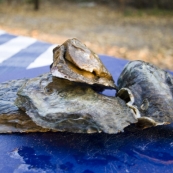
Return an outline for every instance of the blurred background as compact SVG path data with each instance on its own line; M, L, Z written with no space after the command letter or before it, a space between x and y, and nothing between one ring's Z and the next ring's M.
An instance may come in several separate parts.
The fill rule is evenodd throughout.
M104 54L116 57L132 60L136 60L138 59L150 62L162 68L173 70L173 0L0 0L0 29L15 34L33 37L43 41L57 44L61 44L67 39L75 37L84 43L96 53L99 54Z

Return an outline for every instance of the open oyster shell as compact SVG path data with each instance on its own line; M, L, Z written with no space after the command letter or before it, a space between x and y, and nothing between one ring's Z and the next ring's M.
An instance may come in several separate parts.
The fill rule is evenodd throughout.
M25 80L13 80L11 81L5 82L0 84L0 133L22 132L42 132L51 131L48 129L46 129L39 126L35 124L29 116L23 111L18 108L14 103L15 100L17 96L17 92L20 87L27 81Z
M136 123L137 121L133 113L130 108L126 106L125 102L119 98L111 97L104 96L97 93L92 90L89 86L82 83L73 82L60 78L54 77L50 74L45 74L41 76L36 78L30 79L22 86L18 92L18 97L16 101L16 105L27 113L37 125L47 128L60 131L65 131L82 133L86 133L103 132L111 134L112 133L117 133L124 130L123 129L131 123Z
M116 89L113 79L111 75L104 66L98 56L78 40L74 38L68 40L61 45L62 46L57 46L53 51L53 63L51 67L51 71L52 75L61 78L68 79L68 80L77 82L86 83L91 85L95 85L100 86L98 90L102 90L104 88L112 88ZM98 87L93 86L96 88Z
M155 126L158 125L167 124L173 122L173 76L167 72L156 67L148 63L141 61L132 61L127 64L121 74L118 80L118 88L120 89L117 95L118 96L126 101L128 105L133 107L133 110L139 112L137 117L139 122L138 125L145 127Z

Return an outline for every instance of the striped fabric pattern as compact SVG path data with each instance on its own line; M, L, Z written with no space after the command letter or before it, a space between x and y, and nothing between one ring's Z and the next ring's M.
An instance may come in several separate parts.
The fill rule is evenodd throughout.
M49 71L49 66L52 62L53 60L52 49L57 46L31 38L22 36L17 36L7 33L4 31L0 30L0 82L2 82L8 80L16 79L21 78L28 78L33 77L45 72Z

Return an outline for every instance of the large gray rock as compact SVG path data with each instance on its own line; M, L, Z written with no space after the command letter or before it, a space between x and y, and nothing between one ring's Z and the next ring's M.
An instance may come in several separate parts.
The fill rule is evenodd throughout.
M19 89L18 93L18 97L16 101L16 105L21 109L26 112L37 125L47 128L60 131L64 131L82 133L86 133L103 132L111 134L121 132L127 126L132 123L136 123L137 121L133 112L129 107L127 107L125 102L119 98L111 97L104 96L97 93L92 90L88 85L80 83L70 81L52 76L51 74L44 74L42 76L27 80L25 84Z

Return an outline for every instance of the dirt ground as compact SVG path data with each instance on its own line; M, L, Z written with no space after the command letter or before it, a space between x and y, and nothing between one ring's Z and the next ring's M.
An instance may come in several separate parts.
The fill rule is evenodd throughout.
M121 13L116 7L97 4L92 2L88 3L73 3L60 1L56 4L51 4L47 2L42 3L39 11L33 11L32 6L27 4L13 4L9 5L5 3L0 2L0 28L14 34L16 34L28 36L52 43L59 44L63 43L66 39L75 37L83 42L95 52L98 54L106 54L108 55L131 60L136 60L138 59L150 62L162 68L173 70L173 15L151 15L144 13L135 15L132 11Z

